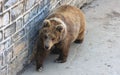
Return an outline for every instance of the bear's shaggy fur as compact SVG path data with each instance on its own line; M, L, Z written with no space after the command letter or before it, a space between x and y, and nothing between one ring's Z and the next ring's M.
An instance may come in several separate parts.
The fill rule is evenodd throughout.
M37 70L41 70L42 66L43 68L43 63L45 58L50 52L53 47L54 47L59 50L59 57L54 61L61 63L62 63L66 62L70 46L71 43L73 42L77 43L81 43L82 42L84 38L85 26L85 19L84 15L79 8L77 8L73 6L68 5L64 5L62 6L61 6L54 11L44 20L42 29L40 30L39 35L37 42L37 51L35 55L36 55L36 68Z

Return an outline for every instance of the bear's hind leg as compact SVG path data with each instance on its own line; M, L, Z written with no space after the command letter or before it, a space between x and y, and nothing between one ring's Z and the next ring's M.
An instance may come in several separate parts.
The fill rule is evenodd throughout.
M84 30L81 32L80 32L77 38L74 42L77 43L82 43L84 39Z
M70 41L66 41L66 44L65 42L60 50L59 55L59 56L55 61L55 62L62 63L66 62L69 50L70 46Z

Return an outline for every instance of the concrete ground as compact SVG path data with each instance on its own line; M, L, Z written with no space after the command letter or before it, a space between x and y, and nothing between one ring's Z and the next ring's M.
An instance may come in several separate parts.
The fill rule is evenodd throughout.
M120 0L97 0L83 8L83 10L85 13L87 21L87 29L84 42L81 44L82 45L73 43L71 46L69 54L68 61L67 62L62 64L53 62L56 57L55 55L50 55L46 60L44 64L44 68L42 72L39 72L35 71L35 65L32 65L28 67L22 75L120 75Z

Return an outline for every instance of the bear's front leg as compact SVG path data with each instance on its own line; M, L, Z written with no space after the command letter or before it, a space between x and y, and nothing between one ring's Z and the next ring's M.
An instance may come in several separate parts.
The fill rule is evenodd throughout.
M44 59L42 59L46 57L44 56L39 52L37 52L36 55L36 70L38 71L42 71L43 65L43 63Z
M36 54L36 70L38 71L42 71L43 67L43 63L45 59L45 56L46 58L48 51L47 53L44 49L43 51L37 51Z
M64 43L61 47L60 49L59 56L55 61L55 62L62 63L66 62L69 50L70 46L70 43Z

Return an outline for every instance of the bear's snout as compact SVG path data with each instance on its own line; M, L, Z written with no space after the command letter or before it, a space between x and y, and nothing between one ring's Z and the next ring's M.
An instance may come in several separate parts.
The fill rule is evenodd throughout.
M50 50L53 45L53 42L51 40L47 39L44 41L44 46L45 50Z
M52 47L48 45L44 45L44 49L46 50L50 50L51 48Z
M49 48L49 46L44 46L46 47L44 48L48 50Z

